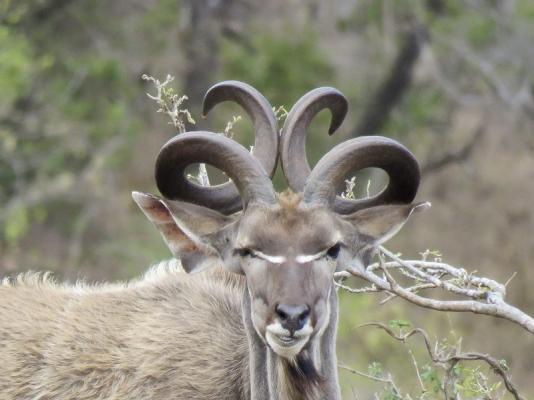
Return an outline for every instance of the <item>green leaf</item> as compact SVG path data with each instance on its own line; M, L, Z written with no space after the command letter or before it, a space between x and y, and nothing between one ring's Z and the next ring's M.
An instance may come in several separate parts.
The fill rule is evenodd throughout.
M389 327L394 328L398 328L400 329L412 326L411 322L406 320L398 319L393 319L395 320L390 320L388 323Z
M384 376L383 369L381 363L376 361L373 361L372 363L368 365L368 374L374 377L380 378Z

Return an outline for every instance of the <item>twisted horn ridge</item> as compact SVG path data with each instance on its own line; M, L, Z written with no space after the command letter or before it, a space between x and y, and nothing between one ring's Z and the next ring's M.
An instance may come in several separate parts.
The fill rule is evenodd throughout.
M175 136L162 147L157 157L155 171L156 182L159 190L167 199L187 201L218 210L226 214L233 213L241 208L241 204L236 204L236 198L232 194L236 187L225 184L216 186L210 195L206 195L206 188L190 182L185 175L185 168L194 163L207 163L224 171L233 180L241 197L243 208L253 203L275 204L275 193L270 178L261 165L243 146L228 138L214 133L202 131L195 131Z
M336 131L343 121L346 115L348 108L348 102L342 93L335 89L330 87L321 87L313 90L302 96L289 112L282 129L281 148L280 152L282 167L286 178L290 187L297 192L303 190L307 179L311 171L306 154L306 133L309 125L316 114L326 108L330 110L332 117L328 133L331 135Z
M258 91L248 84L238 81L223 81L211 87L207 92L203 101L203 115L206 115L218 104L225 101L234 101L244 108L253 123L255 134L255 139L253 151L254 156L258 159L271 178L276 170L278 154L279 138L277 121L271 105L265 97Z
M340 214L348 214L364 208L378 205L394 203L410 203L416 195L420 179L420 169L417 161L411 152L402 145L394 140L379 136L364 136L349 140L339 144L322 157L311 173L305 185L303 197L305 202L310 204L327 205ZM389 185L378 194L370 198L359 200L350 200L336 197L336 189L348 174L369 167L381 168L386 171L389 176Z
M204 116L219 103L226 101L233 101L242 106L253 122L255 132L254 155L271 178L276 169L279 138L278 132L277 121L271 106L264 96L251 86L240 81L225 81L212 86L207 92L203 100L203 112ZM207 187L191 184L183 175L183 169L179 171L178 163L175 176L176 181L170 181L164 180L173 176L170 172L156 172L156 177L160 176L162 180L157 180L158 187L163 195L171 199L179 198L215 209L225 214L230 214L240 210L242 206L242 199L234 184L240 178L230 175L234 182L228 182L217 186ZM226 172L230 172L232 160L228 159L228 163L221 165L213 164ZM162 170L167 171L173 166L165 164ZM205 162L196 160L190 162L183 167L196 162ZM199 153L199 160L203 157ZM244 199L244 205L248 202ZM194 158L191 153L190 158Z

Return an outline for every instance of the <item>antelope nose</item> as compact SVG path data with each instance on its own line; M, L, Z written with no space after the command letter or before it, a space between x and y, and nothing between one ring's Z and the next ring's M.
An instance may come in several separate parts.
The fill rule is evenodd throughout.
M305 325L309 318L310 312L310 308L306 305L292 305L280 304L276 306L275 310L280 320L282 327L289 330L292 334L296 331L300 330Z

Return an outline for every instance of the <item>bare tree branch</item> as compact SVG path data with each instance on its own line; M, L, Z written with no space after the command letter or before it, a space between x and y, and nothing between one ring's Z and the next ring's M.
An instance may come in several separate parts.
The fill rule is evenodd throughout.
M520 394L508 375L505 367L496 359L489 355L475 352L461 352L450 355L443 355L439 354L434 350L428 335L422 328L415 328L404 334L398 334L383 323L375 322L365 324L360 327L371 326L380 328L393 338L405 344L407 339L415 335L419 335L423 338L427 352L434 363L437 364L447 365L447 370L450 371L459 361L482 361L488 364L494 372L500 376L509 392L513 395L516 400L526 400Z
M401 398L401 393L399 389L395 383L391 374L385 377L376 376L359 371L342 364L338 364L338 368L345 370L351 373L377 382L384 383L390 386L393 392L397 398Z
M389 263L382 259L379 263L365 267L357 265L347 272L340 272L335 274L336 279L344 279L351 275L359 277L372 285L363 289L351 288L338 282L338 286L343 290L355 291L359 293L376 292L384 292L388 294L387 301L394 297L398 297L422 307L440 311L469 312L506 319L517 324L529 332L534 334L534 318L517 308L505 302L506 286L493 280L468 273L465 269L452 266L439 261L415 260L406 261L383 247L380 247L381 258L390 258ZM456 300L440 300L420 295L418 291L432 288L440 288L446 292L468 299ZM401 272L402 276L416 282L405 287L400 284L392 275L393 271Z

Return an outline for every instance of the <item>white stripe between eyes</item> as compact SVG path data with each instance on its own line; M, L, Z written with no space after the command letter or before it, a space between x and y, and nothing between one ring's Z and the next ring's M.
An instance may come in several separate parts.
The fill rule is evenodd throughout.
M272 263L277 264L281 264L283 263L288 259L284 256L276 256L268 255L256 250L252 250L253 254L258 257ZM322 257L327 251L323 251L312 255L298 255L295 257L295 261L300 264L307 263L318 259Z
M281 264L285 262L287 257L283 256L274 256L268 255L256 250L253 250L252 253L256 256L272 263L277 264Z
M325 254L325 251L324 251L311 255L299 255L295 257L296 262L302 264L313 261L321 257Z

